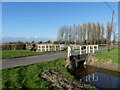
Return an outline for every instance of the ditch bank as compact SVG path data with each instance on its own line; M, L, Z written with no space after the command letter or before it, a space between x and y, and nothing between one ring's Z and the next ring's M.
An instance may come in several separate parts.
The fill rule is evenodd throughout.
M63 73L57 70L44 70L46 71L42 72L40 76L47 81L51 83L50 88L50 89L55 90L60 90L58 89L63 90L69 90L67 89L76 90L87 89L88 88L86 84L78 83L77 81L68 79L68 77Z
M104 62L98 62L102 60L101 59L96 57L95 55L90 55L86 63L87 66L92 66L96 68L98 68L110 70L118 72L120 72L120 70L119 66L120 64L113 64L112 61L113 60L108 60Z

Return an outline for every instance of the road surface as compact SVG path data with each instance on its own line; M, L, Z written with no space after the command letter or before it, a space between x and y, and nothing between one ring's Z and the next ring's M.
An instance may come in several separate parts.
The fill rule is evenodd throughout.
M3 70L4 69L18 66L22 66L31 64L43 62L48 61L54 60L58 58L65 57L67 56L67 52L63 52L65 53L60 53L48 54L33 56L31 56L19 58L7 59L2 59L2 64L0 64L0 68L1 66ZM103 50L108 49L106 47L104 48L99 48L99 50ZM118 46L113 46L110 48L116 47Z

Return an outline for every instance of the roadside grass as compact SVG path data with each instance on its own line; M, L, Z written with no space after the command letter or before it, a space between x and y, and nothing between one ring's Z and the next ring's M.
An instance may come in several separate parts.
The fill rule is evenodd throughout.
M109 52L106 50L102 50L98 52L96 52L96 57L100 59L99 60L98 62L105 62L111 60L112 60L112 63L115 64L120 64L120 62L118 60L118 47L116 48L112 48Z
M15 58L28 56L32 56L36 55L47 54L58 53L67 52L67 50L63 51L59 51L49 52L38 52L25 50L3 50L5 51L0 51L1 54L2 52L2 55L0 55L0 58L5 59Z
M65 65L65 61L66 57L62 58L59 58L53 61L45 62L34 64L29 65L25 66L18 66L13 68L5 69L2 70L2 85L0 85L0 88L5 89L9 88L13 89L17 88L15 89L19 88L26 89L31 88L31 89L33 88L36 89L34 88L38 89L36 88L43 89L49 89L50 87L50 85L51 83L47 81L40 77L40 74L45 70L57 70L64 73L68 78L69 80L73 80L75 79L74 76L71 75L64 66ZM94 87L86 84L86 87L89 88L93 88L97 89Z
M49 88L50 85L51 84L40 77L41 72L43 72L45 70L55 69L60 71L61 72L62 72L67 75L69 79L74 79L74 77L68 72L66 68L62 66L62 62L63 64L66 58L64 57L65 58L60 58L53 61L39 63L37 64L33 64L25 66L20 66L12 68L7 69L3 69L2 72L2 88L25 88L23 89L28 88Z

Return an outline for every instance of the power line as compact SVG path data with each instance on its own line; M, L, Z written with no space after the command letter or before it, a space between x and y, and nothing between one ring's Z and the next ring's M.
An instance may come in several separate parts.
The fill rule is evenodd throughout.
M106 0L103 0L106 5L113 11L114 11L112 7L106 2L104 1Z

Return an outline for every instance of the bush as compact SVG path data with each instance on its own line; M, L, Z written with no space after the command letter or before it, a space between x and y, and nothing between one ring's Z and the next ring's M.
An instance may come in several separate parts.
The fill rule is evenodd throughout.
M9 44L7 45L2 45L2 50L11 50L11 45Z
M2 46L2 50L21 50L21 49L25 50L26 48L26 44L25 44L22 42L18 42L15 44L3 44Z
M26 50L26 44L25 44L22 42L17 42L16 45L15 49L18 50L22 50L20 49Z
M33 44L31 49L29 50L32 51L36 51L37 49L36 44Z

